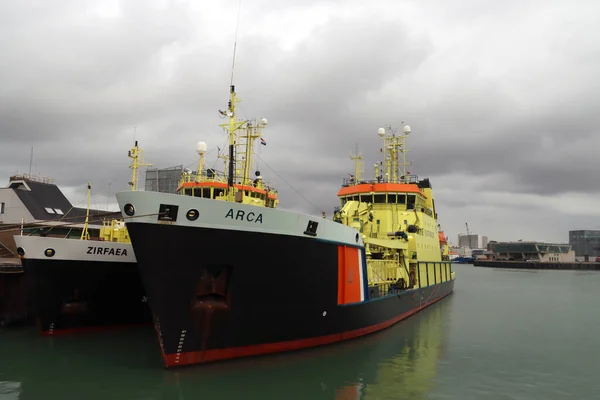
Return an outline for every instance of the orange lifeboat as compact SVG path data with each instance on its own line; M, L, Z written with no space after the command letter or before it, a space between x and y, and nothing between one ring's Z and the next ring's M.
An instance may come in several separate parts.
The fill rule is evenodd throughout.
M443 231L439 231L438 234L439 240L441 245L442 244L447 244L447 238L445 236Z

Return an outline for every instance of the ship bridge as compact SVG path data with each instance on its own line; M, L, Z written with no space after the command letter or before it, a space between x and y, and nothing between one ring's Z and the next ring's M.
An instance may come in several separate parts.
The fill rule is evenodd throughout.
M352 178L345 179L337 195L340 199L342 208L348 201L356 201L360 203L371 203L376 207L377 204L385 204L394 205L394 208L409 210L417 210L433 216L433 210L431 206L434 200L429 198L423 190L432 188L428 179L419 181L417 175L411 175L406 177L401 177L407 182L403 183L381 182L380 180L364 181L360 181L355 184Z

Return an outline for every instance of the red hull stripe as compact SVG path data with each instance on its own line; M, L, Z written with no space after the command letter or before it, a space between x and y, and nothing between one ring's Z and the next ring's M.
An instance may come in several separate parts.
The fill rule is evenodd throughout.
M150 323L145 323L141 324L136 324L114 325L94 326L90 326L74 328L62 329L41 331L42 336L53 336L62 335L77 334L93 332L99 332L103 331L116 330L127 329L136 327L149 326L152 324Z
M288 351L334 343L372 333L386 328L408 317L438 301L450 294L448 294L389 320L375 325L338 334L289 341L237 347L222 349L215 349L203 351L187 352L168 354L163 355L166 367L180 366L236 358Z

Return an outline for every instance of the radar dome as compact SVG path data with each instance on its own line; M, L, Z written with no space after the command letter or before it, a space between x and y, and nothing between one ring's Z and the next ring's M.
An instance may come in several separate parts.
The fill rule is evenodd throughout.
M411 133L411 129L409 125L405 125L407 126L404 126L403 130L406 135L407 133L407 135Z
M378 130L378 134L381 138L382 137L385 135L385 128L379 128Z
M202 142L198 142L196 146L196 152L201 155L205 154L207 151L207 145L206 143L201 141Z
M267 118L263 118L265 117L261 118L261 122L260 120L261 125L266 126L268 121L267 122Z

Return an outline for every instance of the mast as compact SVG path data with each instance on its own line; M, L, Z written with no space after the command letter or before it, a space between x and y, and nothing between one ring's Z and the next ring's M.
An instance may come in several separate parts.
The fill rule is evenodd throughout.
M409 125L405 125L403 129L403 135L400 136L401 141L400 144L400 150L402 154L403 158L401 165L402 165L402 176L404 177L404 181L408 179L407 174L410 174L410 172L407 172L406 166L412 164L411 162L407 162L406 159L406 153L411 150L406 148L406 139L409 135L411 133L411 129Z
M132 170L132 179L129 183L133 191L137 190L138 178L138 168L145 166L152 166L152 164L144 163L144 155L143 151L138 146L138 142L136 139L134 146L128 153L128 157L132 159L130 166Z
M87 203L86 216L80 240L89 240L88 226L89 220L89 215L91 199L91 182L89 182L87 188L88 189L87 196Z
M229 135L229 147L228 170L228 192L230 199L234 199L234 176L235 160L234 156L235 136L236 125L235 122L235 104L237 101L235 90L235 86L232 84L230 87L230 99L228 105L229 127L228 131Z
M411 132L410 126L404 126L402 134L398 134L391 127L379 128L378 134L383 141L383 146L381 150L384 155L383 170L384 176L383 181L393 183L404 182L408 182L406 166L412 163L406 161L406 154L409 150L405 147L406 139ZM402 155L402 163L398 158L400 152ZM376 175L380 172L376 166Z
M359 155L358 147L358 143L356 146L355 155L351 155L350 157L355 163L355 172L354 176L355 180L355 184L359 184L357 183L362 180L362 164L361 159L362 161L363 157L360 153Z

